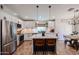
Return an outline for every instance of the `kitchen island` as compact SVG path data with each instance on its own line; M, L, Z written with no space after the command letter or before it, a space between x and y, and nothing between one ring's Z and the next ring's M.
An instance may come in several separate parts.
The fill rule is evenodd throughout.
M33 44L32 54L33 53L34 53L36 49L35 46L37 42L35 42L39 40L40 42L41 40L45 41L41 43L39 42L38 42L41 47L42 43L44 43L44 47L43 45L44 49L43 51L46 51L48 49L46 47L47 43L49 43L50 46L54 48L55 53L56 51L56 45L57 37L55 33L45 33L45 36L42 36L41 32L40 34L36 34L31 37ZM53 47L53 46L54 46L55 47ZM47 41L48 41L48 42L47 42Z

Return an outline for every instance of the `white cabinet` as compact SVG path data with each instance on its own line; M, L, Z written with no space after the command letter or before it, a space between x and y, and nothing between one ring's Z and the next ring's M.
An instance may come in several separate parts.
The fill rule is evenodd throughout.
M48 28L50 28L54 29L55 27L55 22L53 21L48 21Z
M24 27L22 28L34 28L35 26L35 21L27 21L23 22L22 26Z
M28 34L24 34L24 40L33 40L30 38L32 35L32 33L26 33Z

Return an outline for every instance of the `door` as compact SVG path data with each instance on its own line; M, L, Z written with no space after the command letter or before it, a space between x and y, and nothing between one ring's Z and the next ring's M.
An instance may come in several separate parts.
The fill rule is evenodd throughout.
M16 41L12 41L14 42L11 42L3 46L2 47L2 54L5 55L9 55L13 53L16 49Z

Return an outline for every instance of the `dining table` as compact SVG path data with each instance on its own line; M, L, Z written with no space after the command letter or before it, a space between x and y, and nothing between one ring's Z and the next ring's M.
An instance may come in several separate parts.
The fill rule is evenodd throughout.
M75 47L76 51L78 51L79 45L79 34L77 35L66 35L63 37L68 38L69 38L70 41L74 43L71 43L71 46L74 47Z

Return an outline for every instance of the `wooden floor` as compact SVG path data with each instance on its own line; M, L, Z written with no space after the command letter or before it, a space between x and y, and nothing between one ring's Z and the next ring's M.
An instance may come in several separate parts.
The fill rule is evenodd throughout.
M57 55L78 55L79 53L79 51L77 51L71 47L70 47L66 45L66 46L65 48L64 41L58 40L57 43L57 47L56 45L57 51L56 49ZM18 47L16 51L13 55L33 55L32 52L32 41L30 40L28 41L24 41L24 43L20 46ZM48 55L54 55L49 53L48 53Z

